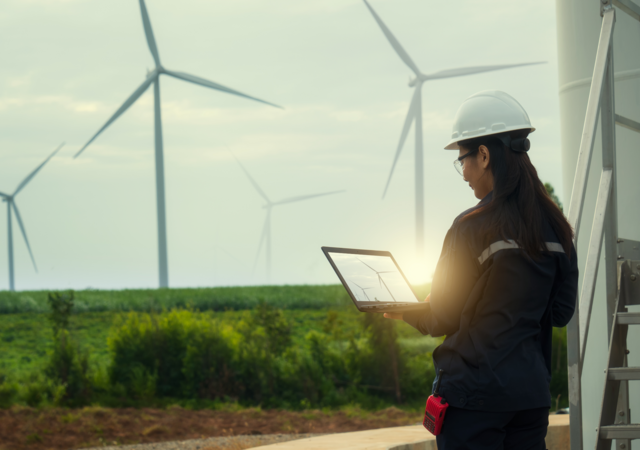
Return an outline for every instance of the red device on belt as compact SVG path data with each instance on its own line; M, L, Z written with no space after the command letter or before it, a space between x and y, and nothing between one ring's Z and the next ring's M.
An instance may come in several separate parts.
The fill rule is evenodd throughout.
M436 436L440 434L444 420L445 414L448 407L449 406L445 399L439 395L439 389L443 374L443 370L439 370L438 379L434 392L428 399L426 403L423 425L429 432Z

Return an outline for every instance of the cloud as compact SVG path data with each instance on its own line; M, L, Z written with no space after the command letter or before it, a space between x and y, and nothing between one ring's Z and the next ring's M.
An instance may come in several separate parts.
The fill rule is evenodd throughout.
M8 111L17 108L39 108L43 106L59 107L63 109L75 112L101 112L107 108L103 103L94 101L77 100L70 96L52 95L45 95L43 96L34 96L10 97L0 98L0 112Z

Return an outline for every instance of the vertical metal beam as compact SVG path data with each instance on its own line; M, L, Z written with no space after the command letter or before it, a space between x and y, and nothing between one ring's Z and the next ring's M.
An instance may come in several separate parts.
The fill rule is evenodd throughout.
M592 228L585 267L583 274L583 282L580 297L580 309L582 312L580 315L580 358L579 362L580 374L582 372L589 329L595 288L599 265L606 218L608 207L608 203L611 193L613 181L612 178L614 172L610 169L603 169L598 192Z
M602 156L603 168L613 171L613 179L604 226L604 255L605 259L607 324L608 335L612 336L612 327L616 325L614 321L618 301L622 303L619 308L624 308L625 300L623 295L618 299L618 282L617 257L619 253L617 249L618 231L616 147L616 137L615 88L613 43L611 43L601 102ZM617 424L630 424L629 396L627 379L620 382L615 418ZM630 449L630 441L618 439L615 445L615 449ZM625 367L627 358L623 358Z
M603 18L594 68L581 140L568 215L568 219L575 232L574 243L577 244L580 228L580 223L583 207L595 136L601 96L608 59L608 53L611 47L612 37L615 21L615 12L612 7L603 12ZM579 299L577 299L574 315L567 328L568 342L568 372L570 407L570 437L572 450L583 450L582 392L581 387L581 380L580 317Z
M615 12L614 8L609 8L604 13L592 80L589 95L583 130L578 156L570 204L568 214L568 219L575 231L575 241L577 242L589 170L600 108L599 109L604 78L615 20Z
M157 218L158 240L159 283L159 288L168 287L168 267L167 244L166 217L165 194L164 171L163 142L161 112L160 85L159 75L156 75L154 86L154 120L155 142L156 193L157 195Z
M415 174L415 199L416 221L416 238L417 252L419 257L424 256L424 170L423 147L423 135L422 104L422 95L421 90L422 86L422 82L418 80L416 88L415 120L414 124L415 130L415 162L414 166Z
M601 101L602 168L612 171L612 183L604 225L604 257L605 263L607 324L608 336L612 336L612 327L617 326L614 322L616 312L625 309L625 299L623 294L619 296L618 287L617 252L618 228L617 190L616 143L615 83L613 43L611 41ZM616 403L615 414L615 423L620 424L629 424L630 418L628 380L620 381L618 398L609 400ZM618 439L615 443L615 449L630 449L631 441ZM623 360L623 366L626 366L627 359L625 354ZM628 9L622 8L625 12L630 13ZM612 341L609 345L616 345ZM631 4L637 8L636 4Z
M610 7L603 12L600 34L587 106L573 184L567 217L575 232L574 242L577 246L580 229L580 222L591 162L598 118L600 111L600 101L612 38L615 21L615 11ZM569 386L571 450L583 450L582 415L582 371L580 341L580 312L579 299L576 299L576 309L567 328L567 363L569 367Z
M8 252L9 274L9 291L15 291L14 274L14 261L13 248L12 225L12 211L11 206L12 198L6 199L7 207L7 219L8 241Z
M617 219L618 215L617 209L616 142L615 107L613 61L613 42L611 42L608 57L608 62L604 82L601 101L602 164L604 170L610 170L612 174L612 182L604 225L604 247L606 282L607 320L608 333L609 337L611 332L613 316L618 295L617 268L617 249L618 227Z
M583 450L583 441L581 383L580 354L579 340L580 332L579 317L580 313L578 300L576 303L576 308L574 314L567 327L567 334L568 338L567 349L568 371L569 397L570 429L570 436L571 450Z

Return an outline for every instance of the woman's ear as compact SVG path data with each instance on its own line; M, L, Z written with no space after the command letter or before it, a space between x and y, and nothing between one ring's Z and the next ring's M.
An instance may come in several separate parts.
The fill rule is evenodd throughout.
M490 154L489 149L484 145L479 146L478 158L480 166L484 169L488 169L489 168L490 160Z

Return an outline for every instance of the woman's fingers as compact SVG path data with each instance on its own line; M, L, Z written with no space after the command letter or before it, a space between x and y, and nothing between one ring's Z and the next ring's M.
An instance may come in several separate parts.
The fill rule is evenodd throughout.
M384 313L384 317L389 319L402 320L403 320L403 314L401 313Z
M425 302L429 302L430 300L430 295L429 293L425 300Z

